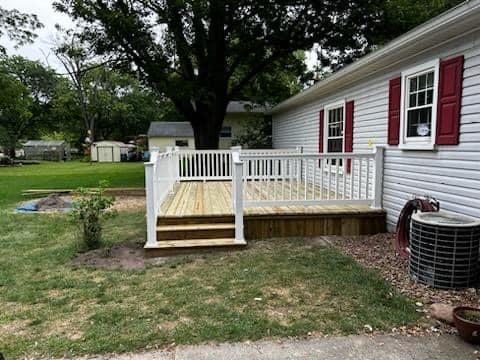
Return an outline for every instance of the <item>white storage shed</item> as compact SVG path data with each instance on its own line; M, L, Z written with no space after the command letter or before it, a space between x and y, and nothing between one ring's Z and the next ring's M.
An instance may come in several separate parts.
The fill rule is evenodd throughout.
M91 160L97 162L118 162L122 161L122 155L127 155L130 148L134 148L135 146L116 141L100 141L92 144L91 149Z

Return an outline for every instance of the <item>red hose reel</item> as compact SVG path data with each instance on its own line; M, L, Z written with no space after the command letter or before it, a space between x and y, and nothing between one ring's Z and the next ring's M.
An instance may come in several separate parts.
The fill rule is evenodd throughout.
M439 211L440 207L439 201L434 198L428 197L424 197L422 198L416 198L407 202L401 212L397 223L396 232L396 236L394 242L396 252L404 257L408 257L410 253L409 244L410 226L412 214L418 211L423 212L432 212Z

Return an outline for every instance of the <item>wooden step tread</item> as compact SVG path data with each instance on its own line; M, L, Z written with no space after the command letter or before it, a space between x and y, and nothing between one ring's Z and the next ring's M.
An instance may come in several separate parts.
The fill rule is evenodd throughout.
M215 247L238 246L243 246L247 243L237 243L234 238L218 238L216 239L202 239L180 240L165 240L157 242L156 247L147 247L150 249L166 249L173 248L171 249L180 248L185 248L208 247Z
M224 230L235 229L235 224L231 223L204 223L200 224L190 224L168 225L157 225L157 231L184 231L207 230Z

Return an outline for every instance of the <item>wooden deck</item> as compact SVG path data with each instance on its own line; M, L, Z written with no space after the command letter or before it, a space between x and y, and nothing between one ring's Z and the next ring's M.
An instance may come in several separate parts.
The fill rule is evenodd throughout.
M311 205L305 206L246 207L244 215L245 239L254 239L293 236L343 235L359 235L379 233L386 231L385 212L380 209L373 209L367 205ZM159 225L198 224L233 223L234 217L232 207L231 182L213 181L209 182L182 182L177 185L173 194L168 197L162 208L162 214L158 220ZM292 191L299 191L303 193L305 189L303 185L294 184ZM248 191L261 191L258 184L253 184ZM278 189L286 188L289 192L288 184L278 184ZM307 193L313 196L312 190L307 189ZM321 194L316 194L317 199Z
M168 196L161 209L162 216L169 217L223 216L233 216L231 182L227 181L217 181L199 182L181 182L177 184L174 193ZM307 206L281 206L245 207L245 216L268 215L296 215L319 214L362 214L383 213L383 210L375 210L367 205L311 205ZM323 195L318 187L314 189L310 186L305 187L305 183L287 182L266 185L258 183L248 183L246 198L250 198L249 194L254 193L266 201L269 193L270 199L274 198L276 193L291 194L295 198L299 194L307 194L307 199L327 199L329 194L324 190ZM332 200L335 198L330 194Z

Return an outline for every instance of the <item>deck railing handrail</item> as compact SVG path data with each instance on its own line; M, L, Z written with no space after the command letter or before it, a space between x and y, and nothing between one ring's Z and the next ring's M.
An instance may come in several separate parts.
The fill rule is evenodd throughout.
M179 181L197 181L232 180L233 167L232 156L233 152L239 151L243 154L251 156L266 156L272 154L276 155L281 154L291 154L297 152L299 149L242 149L239 147L232 147L231 149L215 150L205 150L181 149L177 151L179 162Z
M176 183L180 181L197 180L205 181L214 180L232 180L232 203L236 227L236 241L244 242L243 225L243 213L245 207L265 206L359 204L368 204L379 209L382 205L383 159L383 148L377 147L375 152L353 153L330 153L326 154L302 153L302 149L247 150L236 147L226 150L202 150L180 149L176 146L161 153L156 149L151 149L151 160L145 164L145 174L147 205L147 246L156 246L156 230L157 218L160 214L163 202L174 189Z
M235 172L232 181L232 196L235 218L243 219L244 207L273 206L311 205L363 204L378 208L382 207L383 155L383 147L377 147L374 152L354 153L333 153L321 154L317 153L271 154L260 155L252 154L245 154L240 151L234 156L239 159L235 163ZM238 235L243 236L243 230Z

